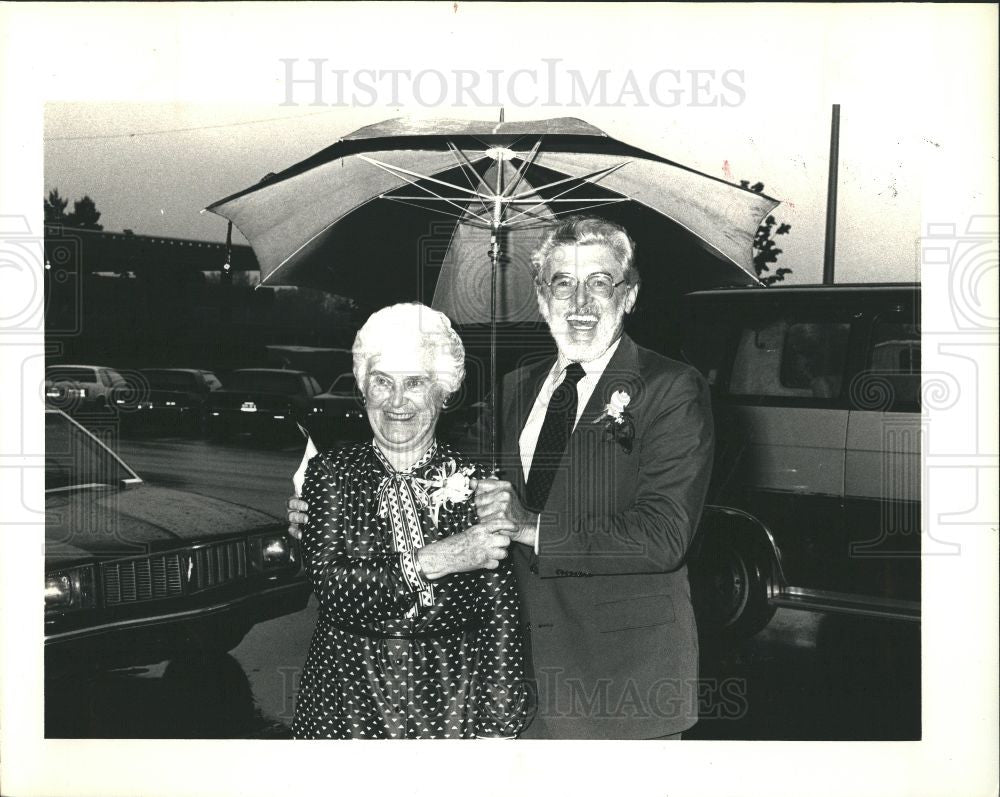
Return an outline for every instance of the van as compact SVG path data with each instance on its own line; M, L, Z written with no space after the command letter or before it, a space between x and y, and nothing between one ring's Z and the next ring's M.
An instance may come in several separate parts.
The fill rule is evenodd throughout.
M910 620L920 620L921 464L920 288L918 284L846 285L706 290L686 295L682 313L683 357L698 367L710 383L717 428L716 463L708 500L691 555L692 592L704 632L737 637L752 635L767 625L778 606Z

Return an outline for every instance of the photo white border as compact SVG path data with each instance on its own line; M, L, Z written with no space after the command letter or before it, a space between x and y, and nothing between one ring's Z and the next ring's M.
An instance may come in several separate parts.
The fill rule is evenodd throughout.
M962 555L924 558L923 741L883 743L689 742L680 746L645 742L539 742L376 746L371 743L91 740L42 740L41 601L35 601L42 578L42 549L30 516L38 509L41 397L29 387L42 384L42 331L0 337L5 393L2 427L3 528L1 648L3 652L0 788L10 795L116 795L378 793L574 794L692 794L887 795L996 794L997 785L997 528L982 521L996 519L996 491L982 493L971 526L941 525L934 518L966 510L969 468L987 464L996 451L996 329L977 334L988 345L979 372L980 438L993 446L966 458L942 454L954 467L930 468L925 509L934 535L961 535ZM24 216L32 232L42 230L42 112L45 101L92 100L212 102L279 94L275 51L311 57L322 36L302 26L303 15L321 15L327 24L381 27L376 20L413 14L417 6L290 6L286 4L5 4L0 9L1 216ZM997 165L997 10L995 6L877 5L676 5L663 9L640 6L615 8L633 43L641 39L644 15L665 14L705 24L707 63L736 41L732 28L720 32L721 20L750 14L790 37L804 14L854 20L860 30L884 32L886 60L908 45L896 38L896 20L915 15L940 32L941 46L965 66L972 53L981 66L927 89L927 100L952 113L959 103L977 112L964 152L947 162L987 170L995 177ZM470 14L512 33L525 24L550 25L557 33L567 14L606 20L610 6L467 5L435 2L419 7L427 22L416 32L444 43L453 32L467 34L459 15ZM954 171L942 170L937 183L925 186L924 226L956 223L960 232L974 215L996 219L996 195L964 196ZM925 331L941 342L962 334L947 304L947 285L925 265ZM931 411L930 427L962 435L969 420ZM938 346L925 346L924 368L931 372L955 367ZM435 42L416 42L414 58L434 58ZM852 58L850 41L840 51L827 53L830 64ZM984 473L981 487L996 487L995 471ZM479 36L496 35L483 23Z

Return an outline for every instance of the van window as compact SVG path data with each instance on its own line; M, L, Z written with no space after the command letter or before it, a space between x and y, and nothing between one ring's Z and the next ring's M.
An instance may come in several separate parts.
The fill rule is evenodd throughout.
M834 399L840 395L847 356L850 325L845 322L812 322L780 320L769 324L742 330L729 382L729 393L733 395L797 397L815 399Z
M890 317L877 319L873 327L867 375L888 387L885 411L915 411L920 408L921 356L919 327L913 323Z

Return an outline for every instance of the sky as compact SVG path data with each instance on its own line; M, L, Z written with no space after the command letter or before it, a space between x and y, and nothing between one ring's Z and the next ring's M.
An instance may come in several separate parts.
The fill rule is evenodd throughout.
M211 47L202 32L141 21L152 53L123 41L114 44L144 79L142 98L117 99L101 89L79 98L57 91L44 111L44 187L72 200L88 193L97 203L105 229L222 241L225 222L200 210L208 204L300 160L362 125L401 115L496 119L502 102L507 120L567 115L583 118L614 136L719 178L764 182L766 192L782 201L775 218L792 226L782 238L779 264L793 269L789 282L817 282L822 273L832 103L842 105L836 265L838 282L918 280L917 243L924 225L928 191L947 208L996 207L990 189L997 167L995 147L986 143L997 122L986 113L986 84L970 82L967 76L987 73L996 56L978 48L942 48L949 36L969 35L974 19L929 5L891 14L874 9L864 15L823 7L785 6L781 23L753 8L741 8L711 21L711 36L704 36L706 20L685 6L616 12L600 7L575 16L527 5L510 9L536 21L519 27L516 48L507 35L488 34L492 18L486 7L435 5L397 8L401 25L379 31L377 49L344 31L376 25L377 12L363 8L346 15L325 14L331 26L321 35L304 29L294 44L284 37L254 39L258 48L239 84L230 86L212 70L237 71L243 66L190 55L200 47ZM438 101L440 85L453 89L456 69L476 72L482 78L478 92L464 95L466 107L456 107L455 91ZM607 70L604 102L573 85L574 71L587 84ZM605 35L602 20L622 31L642 32L655 47L633 48L630 35ZM357 73L406 69L395 92L390 81ZM301 82L315 75L312 59L322 59L323 84ZM430 39L416 40L406 32L421 22ZM500 73L497 93L487 89L490 69ZM166 65L177 70L172 86L161 74ZM548 31L555 24L562 31L556 47ZM351 89L355 81L375 86L372 90ZM336 82L336 69L344 70L342 92ZM233 37L245 33L235 17ZM205 81L189 87L193 71ZM632 74L634 91L621 93ZM169 62L157 45L174 52ZM517 69L536 74L512 78Z

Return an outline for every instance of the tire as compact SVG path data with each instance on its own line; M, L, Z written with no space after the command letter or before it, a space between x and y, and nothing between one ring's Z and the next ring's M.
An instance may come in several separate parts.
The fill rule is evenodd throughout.
M709 531L701 540L690 564L691 585L700 630L705 636L734 641L746 639L756 634L770 622L776 610L768 601L771 564L769 552L749 533L726 529Z

